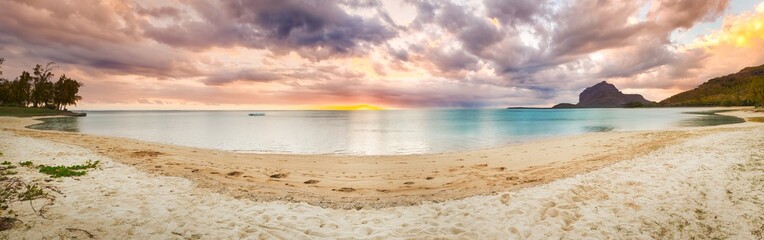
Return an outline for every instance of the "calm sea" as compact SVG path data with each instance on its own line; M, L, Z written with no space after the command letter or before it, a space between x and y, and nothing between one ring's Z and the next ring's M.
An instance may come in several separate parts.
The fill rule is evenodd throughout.
M741 119L706 113L710 109L688 108L652 108L648 109L480 109L359 111L88 111L88 116L81 118L53 118L32 127L38 129L80 132L89 134L124 137L142 140L196 147L248 152L315 154L340 154L363 155L435 153L490 147L548 137L580 134L587 132L654 130L685 126L706 126L741 122ZM247 116L252 112L265 113L265 116Z

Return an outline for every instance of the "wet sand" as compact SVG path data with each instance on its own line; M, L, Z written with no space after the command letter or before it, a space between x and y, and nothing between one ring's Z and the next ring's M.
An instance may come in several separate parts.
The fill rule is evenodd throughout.
M299 155L238 153L154 143L123 138L27 129L23 127L38 122L32 119L0 118L0 124L4 130L17 135L79 146L150 173L188 178L203 188L235 197L261 201L286 200L333 208L374 208L413 205L428 201L442 201L529 187L597 169L619 161L638 157L665 146L676 144L688 139L726 131L724 127L692 130L593 133L575 136L549 139L522 144L470 151L438 154L378 156Z
M670 239L713 238L757 239L764 237L764 178L764 124L746 123L720 127L678 129L671 131L593 134L462 153L387 157L287 156L279 155L237 154L75 134L33 131L17 128L28 123L28 119L4 120L0 138L0 161L32 161L37 164L60 165L82 164L85 160L99 160L103 165L84 176L51 180L32 169L20 167L15 177L40 184L51 196L29 202L16 202L10 206L22 224L0 233L0 237L13 239L70 237L121 238L254 238L258 239L355 238L387 239L414 238L532 238L597 238L666 238ZM418 185L441 178L466 179L484 184L493 177L501 186L468 183L430 186L439 190L427 195L429 189L417 189ZM342 175L342 169L329 170L330 165L299 165L294 161L323 159L348 166ZM264 198L234 193L235 189L251 187L255 193L269 191L274 193ZM364 192L386 200L384 205L375 205ZM356 191L331 191L343 186L358 187ZM541 164L517 160L519 156L545 162ZM740 117L754 117L762 114L735 112ZM399 192L369 191L381 187ZM356 179L348 178L347 169L353 169ZM346 209L342 206L363 206L362 210ZM394 179L383 180L374 170ZM188 176L189 166L199 170ZM313 184L304 183L305 179L320 180ZM212 161L194 166L192 161ZM525 179L544 179L523 184ZM366 166L368 170L356 170L355 166ZM255 158L262 158L255 164L247 164ZM398 164L402 160L415 161L408 164ZM356 200L364 205L347 205ZM315 167L327 168L319 174ZM279 173L284 174L279 179L271 176ZM263 201L280 196L281 200ZM575 164L588 166L579 169Z

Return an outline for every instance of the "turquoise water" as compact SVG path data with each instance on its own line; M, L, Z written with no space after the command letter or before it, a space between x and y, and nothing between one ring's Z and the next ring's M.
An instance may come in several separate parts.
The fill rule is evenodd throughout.
M87 117L50 119L31 128L79 132L91 134L124 137L142 140L195 147L247 152L372 155L434 153L491 147L548 137L580 134L587 132L648 130L666 129L681 126L700 126L733 123L743 121L739 119L704 113L709 109L661 108L645 109L495 109L419 110L361 111L260 111L267 116L248 116L249 111L89 111Z

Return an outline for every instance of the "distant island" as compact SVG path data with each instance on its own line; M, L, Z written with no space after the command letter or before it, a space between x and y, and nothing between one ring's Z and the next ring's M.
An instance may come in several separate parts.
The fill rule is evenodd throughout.
M553 108L608 108L631 107L640 107L650 105L655 103L646 99L642 96L638 94L624 94L612 84L603 81L585 89L579 96L579 101L577 104L565 103L561 103L554 106Z
M561 103L551 107L556 109L563 108L616 108L655 107L680 107L703 106L764 106L764 65L752 67L747 67L736 73L711 79L694 89L677 94L657 103L648 100L638 94L624 94L612 84L603 81L585 89L579 96L578 104L566 103ZM539 108L510 107L507 109L541 109Z

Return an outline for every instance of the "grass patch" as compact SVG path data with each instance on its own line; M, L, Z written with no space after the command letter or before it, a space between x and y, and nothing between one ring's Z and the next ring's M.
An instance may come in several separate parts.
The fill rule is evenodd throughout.
M33 166L33 162L29 161L24 161L26 162L20 162L19 165L25 167L29 167Z
M31 185L26 185L25 190L19 194L18 198L23 201L36 199L39 198L45 197L46 193L43 192L42 188L35 184Z
M68 111L64 111L49 109L42 108L20 107L0 107L0 116L23 117L47 116L58 115L68 115L73 114Z
M5 162L0 163L0 181L4 181L8 179L8 177L7 176L16 174L17 172L10 170L16 168L15 166L11 165L11 163L7 161L3 161Z
M20 222L15 218L9 216L15 215L15 212L9 208L14 202L25 201L30 201L29 203L35 213L42 215L42 211L38 212L33 206L31 201L40 198L47 198L52 200L50 196L45 192L43 188L36 184L25 183L21 178L11 178L10 179L4 180L0 188L0 217L0 231L2 231L13 228Z
M87 173L86 169L96 168L100 161L91 162L89 159L84 165L64 166L51 166L39 165L39 172L49 175L54 178L66 177L79 176L85 175Z

